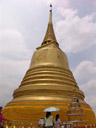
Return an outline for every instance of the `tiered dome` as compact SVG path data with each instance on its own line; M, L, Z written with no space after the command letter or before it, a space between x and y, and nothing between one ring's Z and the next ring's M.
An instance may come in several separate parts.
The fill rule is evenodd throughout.
M18 89L15 90L13 94L13 100L6 105L3 111L3 116L9 120L15 121L30 122L36 122L41 118L45 116L45 113L42 111L47 107L52 106L60 108L59 114L62 121L68 121L68 117L67 113L68 109L68 106L70 103L74 94L78 97L83 110L86 115L85 120L89 120L89 123L94 123L95 121L95 117L94 113L90 107L84 100L84 94L79 88L76 82L72 73L69 68L67 57L65 53L60 49L55 36L53 28L52 19L52 10L50 10L50 13L48 26L46 34L42 44L37 49L34 53L31 61L30 66L23 79ZM56 112L52 114L55 116ZM90 117L87 116L91 115L90 116Z

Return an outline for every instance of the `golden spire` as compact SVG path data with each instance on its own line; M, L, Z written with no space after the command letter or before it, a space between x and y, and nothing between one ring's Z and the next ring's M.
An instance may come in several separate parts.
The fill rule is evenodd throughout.
M50 9L49 20L47 29L46 34L42 43L42 45L45 44L49 44L47 43L53 42L58 45L54 32L52 21L52 5L50 3Z

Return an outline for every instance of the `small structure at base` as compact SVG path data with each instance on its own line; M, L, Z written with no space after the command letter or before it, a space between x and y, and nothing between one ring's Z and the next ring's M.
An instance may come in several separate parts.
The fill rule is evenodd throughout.
M76 127L77 127L81 125L81 123L84 125L89 122L87 121L89 120L84 120L85 112L84 114L83 109L80 104L78 97L74 96L72 97L72 101L69 106L68 115L70 123L73 123L75 128Z

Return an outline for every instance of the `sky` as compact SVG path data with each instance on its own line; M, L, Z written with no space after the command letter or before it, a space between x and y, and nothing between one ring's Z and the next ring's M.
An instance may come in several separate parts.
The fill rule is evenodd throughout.
M38 46L40 46L44 38L48 23L49 15L49 8L50 2L53 6L53 14L52 12L53 18L53 24L56 37L60 47L66 54L68 58L70 68L77 82L80 89L84 92L85 96L85 100L92 108L96 115L96 0L34 0L0 0L0 106L4 106L12 99L13 91L18 88L25 74L29 67L32 55Z

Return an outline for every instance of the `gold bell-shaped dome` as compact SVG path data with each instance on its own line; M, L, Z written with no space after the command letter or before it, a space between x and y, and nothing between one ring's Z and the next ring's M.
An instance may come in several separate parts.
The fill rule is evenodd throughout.
M86 115L84 118L90 122L91 124L95 122L95 117L94 113L90 107L84 100L84 94L79 88L76 82L72 73L69 68L67 57L65 53L60 49L55 36L53 28L52 19L52 8L50 11L49 21L47 31L44 39L40 47L36 48L38 49L34 52L30 65L30 66L23 79L19 87L14 91L13 96L13 100L6 105L3 111L3 114L6 119L14 121L31 122L36 122L41 118L45 116L44 109L48 107L52 106L60 108L60 112L59 110L58 112L62 121L68 121L68 108L74 94L79 98L79 101L82 107L84 112ZM57 112L54 112L53 115L55 116Z

